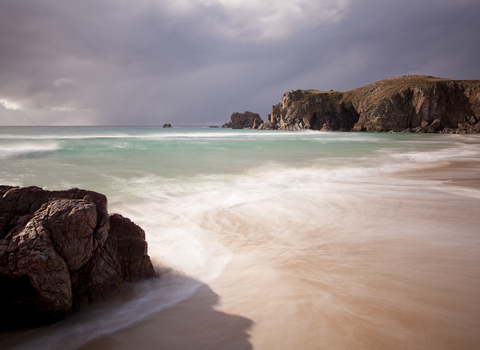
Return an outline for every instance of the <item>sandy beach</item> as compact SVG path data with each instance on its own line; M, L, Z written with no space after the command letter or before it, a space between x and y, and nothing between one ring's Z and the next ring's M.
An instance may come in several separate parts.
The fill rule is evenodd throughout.
M24 350L33 348L98 350L157 349L183 350L188 349L366 349L478 349L480 342L480 233L480 139L472 135L420 135L360 133L270 132L198 129L170 130L88 128L84 129L57 129L53 135L36 138L35 130L19 130L15 140L3 140L11 155L2 182L22 185L39 184L47 188L68 187L88 188L108 195L110 212L119 212L145 229L153 263L163 272L161 280L130 285L126 294L110 302L94 305L68 319L48 327L0 334L1 349ZM68 179L59 186L57 178Z
M346 184L341 202L334 194L322 199L304 193L302 199L290 197L293 206L304 205L296 217L285 216L280 222L270 219L268 207L261 212L253 205L234 211L217 212L215 221L207 215L202 225L218 233L216 238L235 255L219 278L208 286L204 285L191 298L132 327L93 341L80 349L84 350L105 349L130 349L137 346L143 349L431 349L477 349L480 343L480 299L478 295L480 284L479 226L480 222L480 161L476 159L443 162L427 169L397 173ZM469 142L480 144L478 138L469 137ZM287 203L283 203L285 214L291 209Z

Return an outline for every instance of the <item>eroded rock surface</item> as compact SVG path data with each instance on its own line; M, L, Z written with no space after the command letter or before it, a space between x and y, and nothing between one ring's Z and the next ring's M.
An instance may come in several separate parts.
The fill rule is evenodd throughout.
M231 121L221 126L223 128L241 129L246 128L253 128L257 129L263 122L259 114L246 111L245 113L241 113L235 112L231 115Z
M2 309L1 328L11 328L40 325L59 319L87 304L113 297L123 290L125 283L158 276L147 254L147 245L144 231L128 219L118 214L109 215L107 211L107 200L105 196L96 192L74 189L63 191L46 191L36 187L23 188L8 186L0 186L0 305Z
M418 132L473 133L480 132L480 80L455 80L413 75L382 80L347 92L307 90L298 90L285 93L280 103L274 106L264 126L265 129L296 130L306 129L323 130L386 132Z

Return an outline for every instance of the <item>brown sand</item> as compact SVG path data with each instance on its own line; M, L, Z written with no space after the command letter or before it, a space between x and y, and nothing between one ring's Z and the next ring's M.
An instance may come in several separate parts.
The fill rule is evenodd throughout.
M314 196L308 197L300 217L269 220L268 207L261 215L248 208L225 212L216 218L218 240L234 253L233 260L218 279L203 287L191 298L132 327L93 341L80 349L86 350L105 349L310 349L480 349L480 197L476 197L480 184L478 162L450 162L436 168L394 175L388 178L370 179L368 183L354 184L347 188L343 203L334 195L319 199ZM213 225L207 216L204 223L206 228Z

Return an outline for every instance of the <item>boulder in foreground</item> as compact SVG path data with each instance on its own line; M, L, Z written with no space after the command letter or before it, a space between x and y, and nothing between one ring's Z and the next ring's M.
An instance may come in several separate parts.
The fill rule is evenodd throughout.
M37 187L24 187L0 186L0 306L2 310L0 329L26 327L41 325L60 319L86 305L113 297L123 290L125 282L132 282L158 276L147 253L147 245L144 231L128 219L118 214L107 214L107 198L99 193L77 189L62 191L47 191Z

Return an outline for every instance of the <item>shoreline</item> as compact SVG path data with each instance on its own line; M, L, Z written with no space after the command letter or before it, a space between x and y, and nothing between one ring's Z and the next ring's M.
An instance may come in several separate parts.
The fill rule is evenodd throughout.
M372 194L360 193L360 204L382 211L374 217L381 223L359 222L356 226L362 237L337 235L344 227L322 228L312 234L323 236L317 254L299 241L287 248L256 237L263 229L247 226L247 216L239 218L237 231L224 233L217 239L234 253L234 258L218 278L194 294L191 298L140 323L82 346L81 350L125 350L140 341L143 349L152 350L159 348L186 350L196 343L199 349L223 348L240 349L317 349L322 345L326 348L347 348L370 349L374 348L403 349L407 343L414 343L425 349L445 349L450 348L475 349L471 346L477 339L475 312L466 311L464 303L478 308L472 291L480 288L480 283L470 278L478 261L474 246L468 245L469 228L453 241L443 235L460 226L464 227L479 224L470 203L478 203L478 199L433 187L425 187L426 200L421 193L412 198L400 191L381 203L371 202ZM434 168L406 171L380 176L387 179L433 181L449 186L476 190L480 188L479 165L460 160L453 160ZM299 262L295 262L293 254L303 253ZM467 325L460 329L455 319ZM441 316L448 311L453 319ZM388 236L381 230L389 227ZM346 212L346 220L354 213ZM279 239L285 233L277 232ZM216 295L216 301L207 296ZM465 220L473 216L466 226Z
M458 186L475 189L480 189L480 157L476 158L472 158L467 160L463 159L450 159L442 162L433 167L428 167L421 169L402 171L391 175L394 177L403 177L414 180L439 181L444 183L448 183L454 186ZM466 137L462 137L461 143L472 145L477 145L480 151L480 135L476 136L469 135Z
M146 187L139 187L127 197L124 193L118 194L113 206L125 203L124 210L143 210L150 199L153 210L136 215L154 227L159 224L179 226L184 232L195 228L233 253L233 259L218 278L202 286L188 299L160 312L152 314L142 321L91 341L78 348L84 350L126 350L139 345L143 350L170 349L256 349L260 350L301 348L315 350L319 348L401 349L414 344L423 349L473 348L470 344L480 344L476 329L480 326L480 306L475 295L480 285L475 277L480 275L479 243L476 232L480 223L480 159L464 160L447 158L429 167L391 173L383 173L330 182L321 187L301 176L282 178L256 201L255 195L268 184L234 188L213 181L201 196L214 194L224 199L205 206L193 196L184 196L185 192L199 193L197 186L178 189L153 187L160 177L153 177ZM443 136L441 142L456 147L457 143L480 145L480 137ZM182 227L177 215L182 214L191 225ZM135 197L144 188L151 190L146 197ZM178 210L171 203L185 205L184 211ZM58 331L45 336L63 337ZM180 241L176 249L189 248ZM171 214L161 218L162 209ZM295 185L285 187L291 179ZM132 317L140 312L132 309ZM233 191L237 197L229 199Z

